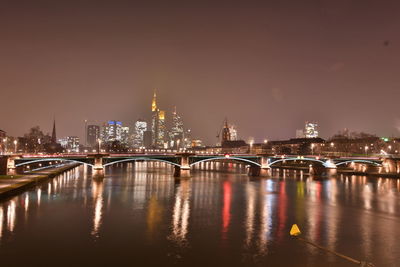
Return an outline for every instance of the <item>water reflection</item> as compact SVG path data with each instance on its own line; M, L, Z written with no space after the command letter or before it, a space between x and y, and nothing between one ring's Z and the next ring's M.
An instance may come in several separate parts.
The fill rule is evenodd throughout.
M3 207L0 206L0 240L1 242L3 231L3 219L4 221L3 216L4 216L3 213Z
M182 246L186 245L187 241L187 236L189 224L190 210L190 196L191 192L190 185L190 181L186 179L181 181L180 181L176 189L175 201L173 210L172 229L172 235L171 239L178 244Z
M93 225L93 229L91 233L93 237L99 238L99 231L101 224L102 217L103 201L103 181L101 180L93 180L92 187L93 187L92 191L92 195L94 206Z
M128 260L133 256L149 264L170 266L165 261L171 254L182 267L198 264L206 266L267 266L266 262L278 266L318 266L322 264L339 267L342 262L335 257L326 255L313 248L293 241L287 234L292 223L298 223L303 231L304 236L320 244L361 259L370 259L378 266L396 266L396 251L400 249L396 236L400 236L400 181L394 179L341 175L336 178L314 180L301 171L273 171L273 177L268 179L249 179L244 169L234 164L206 162L193 173L193 177L176 183L171 175L172 169L160 163L141 163L120 165L106 171L107 177L102 181L92 180L87 168L76 169L16 197L0 203L0 239L2 247L9 251L29 245L32 256L39 251L32 242L30 233L41 233L40 249L53 249L55 237L62 246L74 241L90 253L94 251L102 256L90 258L94 265L100 265L109 251L120 251L119 257ZM69 225L62 230L47 228L66 216ZM72 248L67 252L58 252L66 258L72 253L86 257L76 248ZM0 249L0 254L6 267L10 265L4 252ZM32 261L39 261L34 257L28 257Z
M9 203L7 210L7 225L8 231L13 232L14 230L15 225L16 221L16 207L15 200L11 200Z
M247 203L246 208L246 218L245 225L246 233L245 246L248 250L250 248L253 236L254 228L255 207L256 195L255 191L254 184L250 183L246 183L246 199Z
M222 222L222 238L225 239L227 238L227 233L229 228L231 213L231 200L232 196L231 189L231 185L229 181L224 181L223 184L223 201Z

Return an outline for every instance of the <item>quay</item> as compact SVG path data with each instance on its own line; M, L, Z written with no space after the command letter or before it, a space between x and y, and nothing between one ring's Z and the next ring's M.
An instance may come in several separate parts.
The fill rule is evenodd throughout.
M0 200L8 198L18 194L24 191L48 180L64 172L72 169L80 165L79 163L68 163L61 166L49 169L37 171L33 171L25 174L15 175L0 176Z

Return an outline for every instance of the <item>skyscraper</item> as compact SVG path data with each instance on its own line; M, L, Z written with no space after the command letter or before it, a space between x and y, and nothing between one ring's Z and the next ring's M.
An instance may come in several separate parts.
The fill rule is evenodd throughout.
M151 109L152 111L152 120L151 124L152 138L152 146L156 147L157 146L158 128L159 127L158 120L159 116L158 115L158 111L156 97L156 92L154 92L153 96Z
M146 130L148 131L144 131L143 136L143 146L146 148L151 148L152 146L152 131Z
M133 146L136 148L142 147L144 145L143 140L144 142L144 132L147 131L147 122L141 119L140 119L135 122L135 129L133 141Z
M97 141L100 137L100 127L97 125L88 125L87 128L87 142L89 146L94 147L97 143Z
M155 91L153 96L152 103L152 123L151 127L152 133L152 145L157 148L164 148L164 146L166 135L165 113L165 111L161 110L157 107L156 95Z
M170 133L170 141L171 147L175 148L176 149L182 148L184 145L183 139L184 137L184 129L183 122L180 116L177 114L176 107L175 107L173 112L172 115L172 125Z
M121 135L120 140L116 139L119 141L127 145L129 144L129 136L130 128L127 126L121 126Z
M162 110L158 110L158 128L157 147L160 148L165 148L164 146L165 142L167 129L166 130L165 115L165 111Z
M122 141L122 123L119 121L111 120L104 124L103 125L102 131L101 134L101 138L103 142Z

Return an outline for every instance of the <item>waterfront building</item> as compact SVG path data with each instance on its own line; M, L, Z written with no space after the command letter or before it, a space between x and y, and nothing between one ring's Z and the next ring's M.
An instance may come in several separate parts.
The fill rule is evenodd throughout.
M133 147L138 148L144 146L144 132L148 131L147 130L147 122L141 119L140 119L135 122L135 127L133 137Z
M80 141L79 137L75 136L69 136L59 139L59 142L63 148L67 150L67 152L79 152L80 142Z
M202 140L198 139L193 139L192 142L192 148L195 148L204 147Z
M317 138L319 136L318 129L318 124L315 122L308 122L308 120L305 124L305 129L304 133L306 138Z
M100 138L100 127L97 125L88 125L87 128L87 142L90 147L95 147L99 138Z
M264 153L273 154L291 154L308 155L312 154L317 155L323 153L325 146L325 140L321 138L293 138L288 140L270 141L265 144L259 144L260 148L260 152ZM255 143L254 147L258 146Z

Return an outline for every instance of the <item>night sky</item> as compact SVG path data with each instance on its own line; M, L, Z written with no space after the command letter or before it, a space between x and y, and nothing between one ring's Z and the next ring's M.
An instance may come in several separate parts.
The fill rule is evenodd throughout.
M264 139L284 139L294 137L296 129L303 128L305 120L318 121L321 135L326 138L344 128L372 133L382 136L400 136L400 3L396 1L341 0L321 1L244 1L240 5L228 0L218 5L213 1L181 1L143 1L142 5L133 1L34 1L2 0L0 4L0 73L1 107L0 127L10 135L23 135L31 126L40 125L45 132L51 132L52 119L56 116L58 137L70 135L84 136L84 120L99 124L113 118L131 126L138 117L150 120L151 99L154 88L158 88L159 106L170 114L175 104L187 127L191 128L195 136L210 144L215 143L217 134L225 117L238 128L239 136L246 140L251 136L260 141Z

